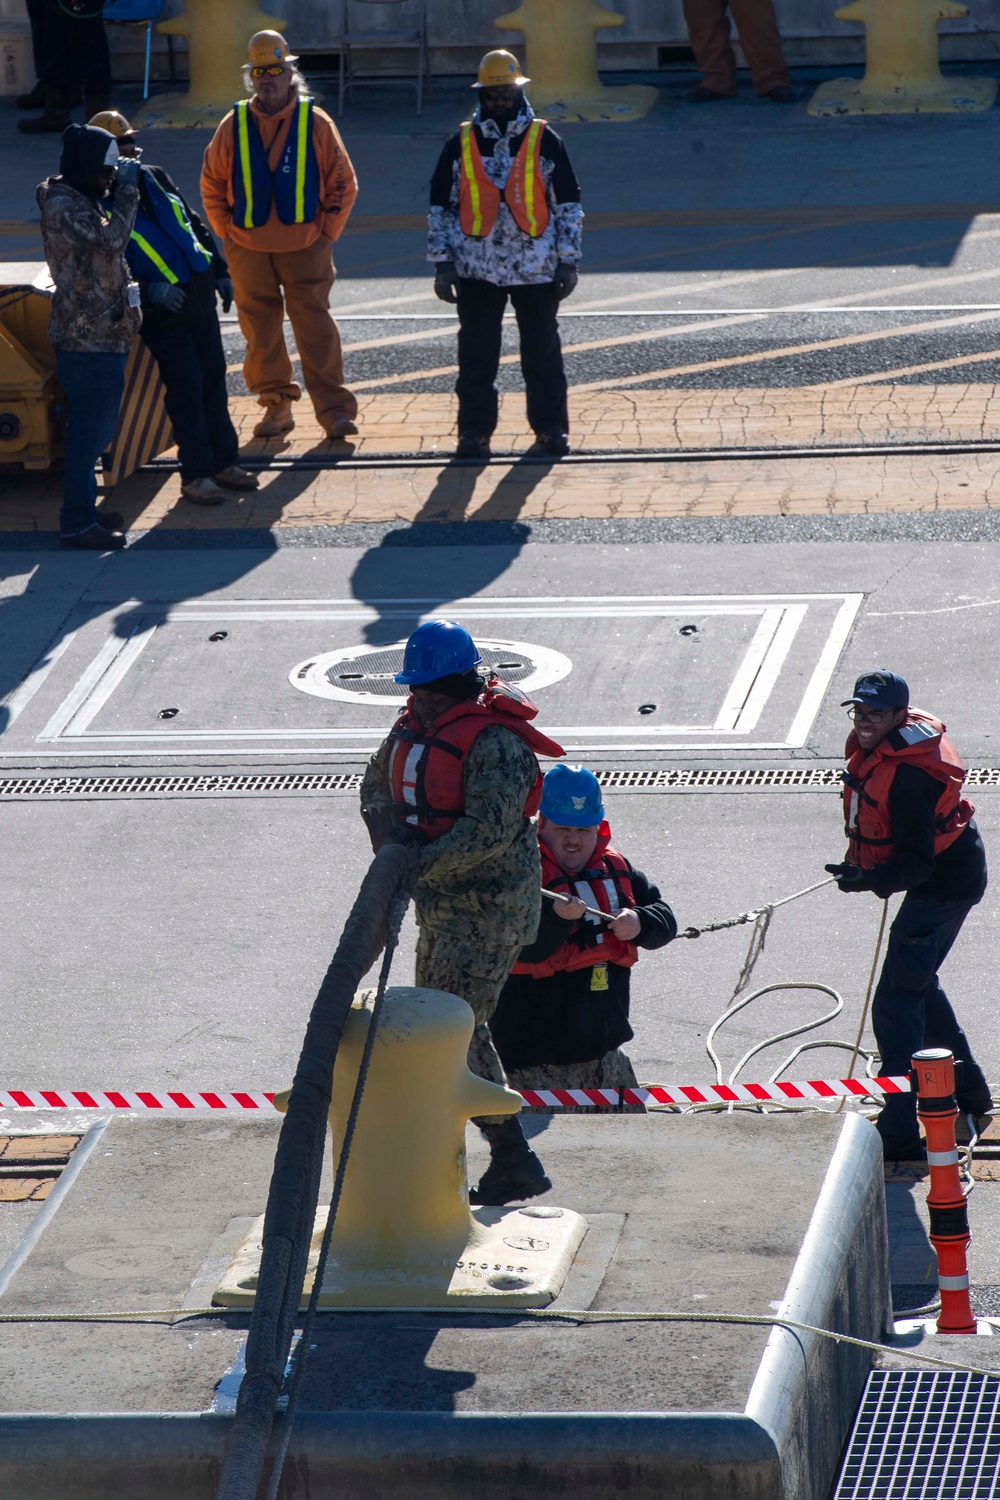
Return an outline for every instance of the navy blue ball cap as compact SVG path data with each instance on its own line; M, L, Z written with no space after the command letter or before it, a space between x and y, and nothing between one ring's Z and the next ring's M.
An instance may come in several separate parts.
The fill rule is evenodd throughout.
M856 681L853 696L840 706L854 705L875 710L898 710L908 707L910 698L908 684L902 676L887 670L878 670L861 675Z

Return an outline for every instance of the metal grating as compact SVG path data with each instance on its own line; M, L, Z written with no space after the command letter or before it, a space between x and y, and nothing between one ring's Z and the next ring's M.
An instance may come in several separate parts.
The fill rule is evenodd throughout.
M361 776L354 772L333 773L282 772L276 773L163 775L0 777L0 799L94 798L150 796L243 795L352 792L360 788ZM600 784L609 791L672 791L780 789L840 791L842 783L838 767L759 767L689 768L664 766L632 769L601 769L596 772ZM970 768L965 786L982 788L1000 785L1000 767Z
M395 676L403 667L404 646L393 646L380 651L362 653L353 658L339 660L327 670L326 675L332 685L342 691L379 694L398 698L402 701L408 696L410 689L405 685L396 683ZM483 662L488 669L502 672L505 681L516 683L532 675L537 669L535 662L523 652L517 652L509 648L499 649L482 645L479 649Z
M1000 1494L1000 1378L965 1372L879 1370L871 1372L848 1445L843 1467L832 1500L995 1500Z

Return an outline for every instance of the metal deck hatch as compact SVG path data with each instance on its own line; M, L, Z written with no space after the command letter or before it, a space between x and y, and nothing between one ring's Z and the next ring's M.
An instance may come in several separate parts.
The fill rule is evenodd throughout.
M870 1373L832 1500L995 1500L1000 1492L1000 1377L965 1372L876 1370Z

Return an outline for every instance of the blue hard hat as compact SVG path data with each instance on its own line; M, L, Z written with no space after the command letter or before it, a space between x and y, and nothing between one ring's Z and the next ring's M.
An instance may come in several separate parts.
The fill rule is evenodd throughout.
M592 827L601 824L605 814L600 786L596 777L591 771L579 765L573 766L562 763L551 768L544 776L540 808L540 813L555 824L567 827Z
M421 686L443 677L466 672L481 664L482 659L471 635L455 621L433 620L419 625L408 639L405 650L403 668L395 677L395 682L402 685Z

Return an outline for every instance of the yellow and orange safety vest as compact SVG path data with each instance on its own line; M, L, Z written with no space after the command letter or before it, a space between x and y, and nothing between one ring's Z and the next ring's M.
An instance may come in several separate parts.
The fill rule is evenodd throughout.
M507 183L501 191L487 175L471 121L463 122L460 132L460 224L464 234L473 238L487 238L494 227L502 197L521 231L535 240L545 232L550 216L540 161L541 138L546 122L536 117L531 123L521 147L513 158Z

